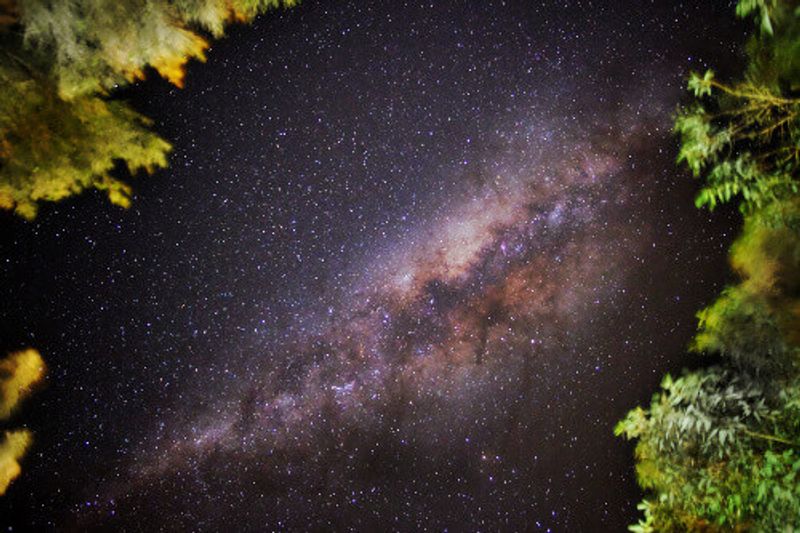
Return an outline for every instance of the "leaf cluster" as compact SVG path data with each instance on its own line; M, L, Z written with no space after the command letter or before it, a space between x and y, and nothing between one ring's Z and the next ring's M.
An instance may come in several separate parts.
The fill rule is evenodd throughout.
M730 249L730 261L741 282L726 288L714 303L698 313L699 327L690 349L700 354L715 354L720 364L685 373L677 379L667 376L647 408L636 407L616 426L616 434L636 441L637 479L648 495L639 507L644 517L629 529L639 532L664 531L792 531L800 528L800 287L800 195L798 191L798 159L800 155L800 111L798 65L800 54L800 8L795 0L739 0L737 15L754 18L758 29L748 46L750 61L743 81L730 84L718 81L712 71L691 76L688 84L696 102L679 110L674 126L681 142L678 159L704 182L696 201L698 208L738 200L745 222L742 232Z
M150 172L167 164L166 158L170 145L148 129L150 121L122 102L86 95L67 100L60 98L48 78L34 78L13 63L0 63L0 78L3 88L0 104L0 208L11 209L24 218L33 219L40 201L56 201L90 188L105 190L112 202L125 207L129 205L131 190L128 185L113 176L113 171L121 161L132 175L141 169Z
M770 391L767 383L751 376L718 366L685 374L676 380L666 375L660 392L655 395L648 409L637 408L616 426L615 433L636 440L637 478L641 486L652 493L639 507L644 513L643 519L629 529L633 531L701 531L734 530L775 531L786 526L800 527L800 485L796 482L800 468L800 412L797 407L800 397L799 380L778 391Z
M760 209L773 202L788 198L798 193L798 166L800 162L800 61L800 7L792 0L741 0L736 9L740 17L754 16L761 30L749 43L750 66L744 80L732 83L718 81L712 70L690 74L688 87L695 101L680 109L675 120L675 130L681 141L678 162L686 164L695 176L704 178L704 185L696 199L697 206L713 208L738 197L741 211L746 214Z
M133 189L117 176L144 170L149 172L166 165L170 145L150 129L151 121L111 95L117 88L143 78L149 68L180 88L183 84L186 63L193 59L204 61L209 37L222 37L226 25L235 21L246 22L267 9L294 6L298 0L62 0L5 0L0 3L0 209L12 210L22 217L33 219L42 201L57 201L91 188L106 191L113 204L128 206Z

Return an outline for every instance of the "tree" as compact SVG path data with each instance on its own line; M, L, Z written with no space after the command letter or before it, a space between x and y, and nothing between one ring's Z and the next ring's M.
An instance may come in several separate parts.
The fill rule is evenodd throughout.
M674 128L682 139L678 161L686 163L695 176L703 175L706 181L696 200L697 205L712 208L735 197L741 197L740 207L743 213L749 213L775 201L788 198L798 193L798 166L800 162L800 40L800 20L798 2L786 0L741 0L736 9L740 17L755 14L761 33L752 38L748 46L750 65L743 80L735 83L720 82L711 69L703 74L691 73L689 87L696 97L695 103L680 110Z
M144 78L149 67L180 88L183 84L186 63L191 59L204 60L209 37L221 37L228 22L247 22L268 9L294 6L298 0L68 0L60 2L45 0L0 0L0 199L0 206L32 220L41 201L56 201L93 187L107 192L112 203L129 206L131 189L124 181L113 177L115 168L122 164L131 175L143 169L149 172L166 165L170 144L149 130L150 121L123 102L113 99L113 92L121 86Z
M726 288L716 301L698 314L699 329L690 347L694 352L716 354L722 363L682 374L676 381L667 375L648 408L634 408L615 428L615 434L636 440L637 479L648 495L639 506L645 517L631 531L771 531L800 529L800 311L800 197L797 186L800 151L800 3L795 0L739 0L737 15L754 18L758 29L748 44L749 64L742 82L720 83L711 71L690 76L689 85L695 101L678 112L674 127L681 140L678 160L705 181L695 204L713 209L717 204L738 199L745 226L730 251L731 263L742 282Z
M631 531L701 531L748 529L776 531L787 525L800 523L800 461L800 381L776 391L769 390L768 384L748 374L716 366L699 371L687 372L676 381L667 375L647 411L640 408L633 410L615 428L615 433L636 440L637 478L641 486L655 494L638 506L646 515Z
M45 365L38 351L31 349L13 353L0 361L0 422L9 419L24 398L29 395L33 387L43 378L45 371ZM20 460L25 454L32 442L32 433L26 429L7 430L0 444L0 497L4 494L10 484L21 472Z
M104 189L113 203L128 207L131 189L126 183L113 177L112 173L121 161L132 175L142 168L151 173L155 168L166 166L166 157L171 145L147 129L151 122L124 103L92 95L78 96L69 100L60 99L52 82L48 78L33 77L22 68L12 63L0 64L0 79L2 83L0 104L0 208L13 209L22 216L31 220L36 214L38 202L59 200L88 188Z
M742 277L742 282L726 289L714 303L699 313L699 330L691 346L694 351L721 353L742 371L776 377L789 375L797 371L800 358L800 232L789 226L772 224L779 214L785 218L800 219L800 198L773 203L747 217L742 232L730 250L730 260L734 269Z

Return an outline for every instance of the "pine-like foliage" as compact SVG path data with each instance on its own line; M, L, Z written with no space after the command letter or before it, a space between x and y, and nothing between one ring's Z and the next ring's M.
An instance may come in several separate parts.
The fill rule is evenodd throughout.
M150 121L123 102L113 99L111 92L123 85L143 78L149 67L178 87L183 85L186 64L190 59L204 60L209 38L222 36L226 24L235 21L246 22L267 9L295 5L295 0L0 0L0 209L11 209L25 218L34 218L40 201L56 201L90 188L105 190L113 203L128 206L132 188L112 174L113 169L122 166L130 173L166 166L170 144L149 130Z
M13 63L0 64L0 79L3 87L0 108L0 208L12 210L30 220L36 215L38 203L42 201L56 201L89 188L105 190L113 203L128 207L131 190L128 185L112 176L112 171L121 161L132 174L143 168L148 171L165 166L170 145L146 128L150 122L122 102L85 94L68 100L60 98L49 78L35 78Z
M800 8L795 0L739 0L737 14L754 17L758 31L749 44L750 62L744 82L729 84L718 82L711 72L690 77L689 86L697 102L678 112L675 129L681 138L680 160L705 181L697 202L698 208L738 199L746 223L730 252L731 263L742 282L726 288L716 301L698 314L699 328L690 349L721 356L721 364L685 374L677 380L667 376L647 409L635 408L616 426L615 433L636 440L637 480L649 494L639 506L645 516L631 531L792 531L800 529L800 225L800 197L797 186L800 101L797 96L800 89Z
M203 60L208 41L200 32L207 31L214 37L222 37L225 25L234 20L248 22L259 13L270 8L295 5L296 0L61 0L18 0L21 25L26 45L53 58L52 75L57 80L60 96L68 98L83 94L106 91L143 77L146 68L152 67L162 76L177 86L183 86L184 65L191 59Z

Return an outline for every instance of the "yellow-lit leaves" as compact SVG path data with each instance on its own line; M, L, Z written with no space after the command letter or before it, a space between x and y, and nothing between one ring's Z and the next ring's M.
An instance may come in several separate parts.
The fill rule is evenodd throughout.
M166 165L170 145L149 130L150 121L119 101L108 99L116 88L144 78L149 67L178 88L184 85L186 65L192 59L203 61L209 44L202 32L220 38L229 22L245 22L268 9L295 5L297 0L73 0L58 3L50 0L17 0L13 5L14 22L21 31L5 34L3 46L7 53L0 55L0 208L33 220L41 201L58 201L91 188L105 191L113 204L129 207L133 189L115 176L114 168L123 164L132 174L140 170L151 172ZM0 16L7 5L0 0Z
M190 58L194 58L205 62L205 51L208 47L208 43L201 37L191 32L184 30L177 30L178 35L183 37L180 48L169 50L155 57L151 63L160 75L176 86L182 88L184 84L185 66Z
M22 400L31 392L33 387L43 379L45 372L45 365L38 351L31 349L13 353L0 361L0 420L8 419L17 408ZM5 493L9 485L21 472L20 460L24 455L32 442L32 433L27 430L5 431L4 439L0 443L0 497Z
M131 174L143 170L150 172L166 165L170 145L146 128L150 122L124 103L86 95L65 101L45 82L26 80L22 72L0 65L0 75L12 82L5 86L5 98L0 99L0 139L7 147L0 156L0 209L14 209L19 216L30 219L36 215L38 203L44 201L57 201L90 188L105 190L116 205L129 206L131 190L127 184L112 176L112 172L119 163L123 163Z
M31 391L33 386L43 378L45 371L45 365L38 351L30 349L12 353L0 362L0 420L8 419L18 405Z
M182 87L187 63L190 59L204 60L208 42L200 33L206 31L215 37L222 37L226 25L234 21L248 22L258 14L272 8L295 5L297 0L75 0L68 2L52 2L48 0L20 0L22 22L26 42L37 50L54 56L53 73L58 82L59 95L68 99L91 93L114 90L119 84L142 79L148 67L152 67L163 77L178 87Z
M19 462L26 452L32 442L32 435L30 431L26 430L6 431L4 438L0 445L0 496L4 495L11 482L19 476L21 472L21 467Z
M775 203L761 211L746 217L743 232L731 248L731 264L741 277L741 282L725 289L713 304L698 313L699 329L692 345L694 351L720 353L730 358L738 365L757 372L785 372L800 363L797 359L800 342L800 280L800 236L796 230L785 225L767 223L779 211L785 218L794 219L800 218L800 199Z

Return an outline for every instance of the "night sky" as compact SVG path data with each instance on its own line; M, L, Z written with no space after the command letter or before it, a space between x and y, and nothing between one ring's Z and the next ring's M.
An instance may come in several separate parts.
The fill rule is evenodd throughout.
M98 193L44 207L34 224L0 215L0 350L37 347L50 368L46 382L7 425L28 426L36 437L19 478L0 502L0 520L23 529L229 530L620 531L637 517L632 447L611 433L627 410L649 399L664 372L698 362L684 354L699 311L730 278L724 257L738 220L733 212L703 213L692 206L697 183L675 165L676 143L669 130L689 70L736 65L743 37L730 1L435 1L306 1L296 9L265 15L214 43L206 64L191 64L184 90L153 77L123 93L174 146L169 169L131 180L137 195L129 211L113 206Z

